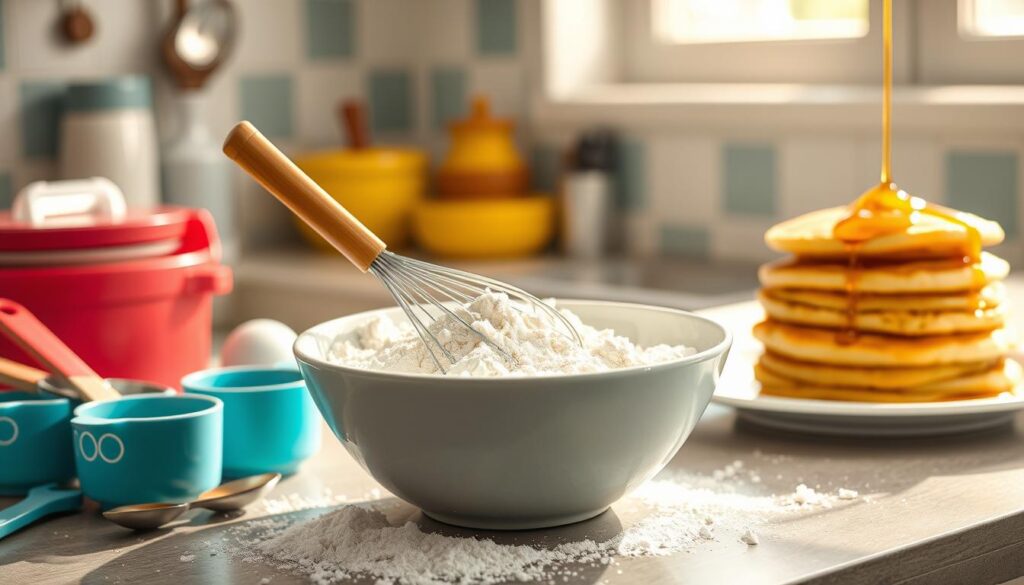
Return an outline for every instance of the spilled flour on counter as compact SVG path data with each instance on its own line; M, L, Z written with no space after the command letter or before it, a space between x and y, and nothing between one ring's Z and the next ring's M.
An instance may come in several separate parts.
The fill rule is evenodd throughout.
M582 347L550 316L509 299L504 293L487 292L455 312L476 330L513 357L516 362L510 363L488 343L450 315L444 315L429 326L430 331L458 361L447 368L448 375L483 377L511 375L540 375L589 373L664 362L694 354L695 350L689 347L661 345L643 348L611 330L599 330L582 323L578 316L567 310L560 310L582 337ZM435 374L440 372L429 351L409 322L379 316L355 330L355 339L348 335L334 342L328 354L328 360L350 367L406 373Z
M367 577L381 584L430 585L451 583L485 585L511 581L580 581L583 574L596 572L630 558L665 556L687 551L706 550L707 546L752 547L763 541L756 530L769 521L829 506L842 497L823 493L802 485L789 494L746 493L750 486L733 463L730 478L664 472L615 504L611 517L593 521L597 533L567 542L556 541L547 546L499 543L490 538L446 535L435 531L437 524L388 515L403 506L390 499L331 507L315 518L300 520L279 516L257 519L232 528L226 551L251 562L265 563L308 576L311 581L320 585ZM327 500L332 497L305 499L289 498L287 507ZM515 539L515 533L502 533L503 538ZM606 530L619 521L622 529Z

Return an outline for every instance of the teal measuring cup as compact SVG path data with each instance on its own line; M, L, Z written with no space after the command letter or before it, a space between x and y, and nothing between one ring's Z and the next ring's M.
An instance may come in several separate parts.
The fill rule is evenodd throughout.
M182 386L186 392L216 397L224 403L224 474L227 479L269 472L288 474L295 473L302 462L318 450L321 438L320 415L306 388L302 375L294 365L280 366L239 366L204 370L187 375L182 380Z
M150 502L178 502L192 500L221 482L223 431L223 403L215 397L190 394L177 395L145 395L127 396L117 400L85 403L75 408L71 424L75 465L83 493L106 508L123 505Z

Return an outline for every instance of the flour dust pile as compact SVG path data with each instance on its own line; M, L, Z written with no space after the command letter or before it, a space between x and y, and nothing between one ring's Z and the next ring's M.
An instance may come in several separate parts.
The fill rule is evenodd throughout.
M689 347L661 345L643 348L610 330L599 330L582 323L578 316L567 310L560 310L582 336L582 347L565 333L564 328L543 312L525 307L502 293L486 292L455 312L478 332L513 357L514 361L510 362L472 331L450 315L444 315L429 326L430 331L458 361L446 370L448 375L489 377L512 375L544 375L589 373L665 362L693 354L695 350ZM345 336L332 345L328 357L333 362L356 368L407 373L440 374L429 351L409 322L380 317L373 319L357 329L354 336Z
M313 583L326 584L364 577L383 584L430 585L451 583L485 585L511 581L571 581L587 567L617 566L622 559L670 555L714 546L757 547L762 540L757 529L770 520L830 506L850 497L848 489L839 496L818 492L801 484L795 492L783 495L747 494L735 463L725 469L726 478L679 474L662 474L616 504L614 510L622 526L614 535L596 536L545 547L522 544L500 544L491 539L446 535L423 530L415 521L389 519L386 500L331 507L318 517L301 521L278 516L244 523L231 530L227 551L248 560L307 575ZM295 509L295 499L282 504L270 502L274 509Z

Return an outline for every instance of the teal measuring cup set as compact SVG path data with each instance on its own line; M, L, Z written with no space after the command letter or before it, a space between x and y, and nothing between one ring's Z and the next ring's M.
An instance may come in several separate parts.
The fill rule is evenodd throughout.
M0 298L0 331L53 374L0 359L0 381L16 390L0 392L0 496L29 495L23 501L0 511L0 538L47 514L79 509L82 494L105 510L117 506L155 502L185 502L208 498L212 490L223 490L222 478L269 472L291 473L319 447L319 416L295 367L247 366L201 371L187 377L198 392L177 393L172 389L142 381L101 379L40 322L18 304ZM100 400L89 400L89 394L105 396Z

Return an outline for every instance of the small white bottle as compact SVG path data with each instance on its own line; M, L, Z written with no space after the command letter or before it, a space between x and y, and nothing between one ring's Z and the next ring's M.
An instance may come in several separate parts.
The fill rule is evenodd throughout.
M60 155L60 175L65 179L79 179L98 176L110 179L121 189L129 208L148 208L159 204L159 176L156 132L152 108L152 92L149 78L142 76L127 76L95 81L74 83L68 87L61 126Z
M614 202L613 193L612 170L614 166L614 137L609 131L597 130L582 135L571 152L569 169L562 180L561 239L563 252L570 258L591 260L603 257L607 252L611 213Z

